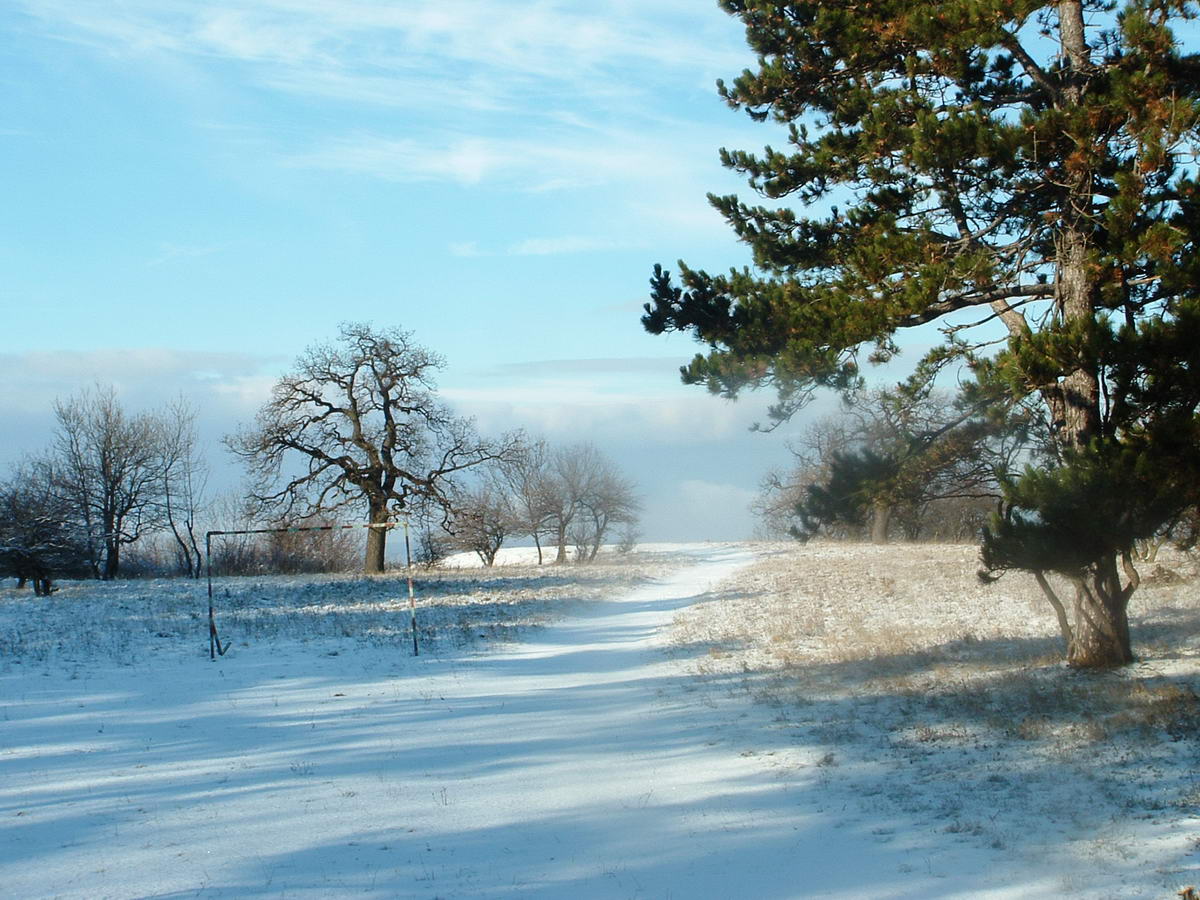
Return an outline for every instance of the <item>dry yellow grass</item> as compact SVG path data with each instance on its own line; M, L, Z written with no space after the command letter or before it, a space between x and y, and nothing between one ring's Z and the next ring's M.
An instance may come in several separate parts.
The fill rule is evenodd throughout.
M1032 822L1064 834L1067 851L1091 865L1098 830L1119 835L1135 821L1194 834L1200 826L1200 800L1195 773L1200 767L1200 585L1192 559L1168 554L1157 562L1170 574L1148 580L1130 606L1136 664L1114 672L1090 673L1067 670L1054 614L1032 578L1014 573L989 586L977 579L977 549L969 546L814 543L774 547L762 560L675 618L671 641L701 681L751 696L775 710L772 729L806 748L824 773L836 770L851 794L930 820L934 827L999 847L1020 847ZM1156 861L1163 873L1190 871Z

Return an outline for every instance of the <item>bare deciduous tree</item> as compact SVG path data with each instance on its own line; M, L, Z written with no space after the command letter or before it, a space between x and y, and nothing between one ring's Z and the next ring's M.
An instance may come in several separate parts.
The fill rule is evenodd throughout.
M160 421L149 414L130 415L120 406L113 387L98 386L53 405L58 424L54 447L54 492L71 507L83 527L91 570L99 577L112 580L119 572L121 548L139 539L158 524L163 462Z
M762 536L771 539L785 538L791 535L798 506L804 502L811 486L827 481L830 475L829 463L836 454L845 452L855 445L850 420L845 416L830 415L822 417L808 424L797 439L787 444L794 461L788 468L769 471L761 481L759 494L752 508L760 519L759 530ZM825 532L834 536L841 536L834 525L829 525Z
M207 465L197 447L195 428L196 408L182 397L167 407L161 417L161 491L162 517L174 540L180 568L189 578L201 577L203 559L198 540L198 517L204 509L208 472Z
M555 449L551 456L547 488L548 520L557 549L555 562L559 564L565 563L568 557L567 550L573 524L581 508L581 498L586 490L590 467L598 457L598 452L593 445L583 443Z
M74 573L85 567L86 553L81 537L75 529L73 511L54 491L52 463L47 459L27 460L16 468L7 481L0 485L0 572L18 578L18 588L31 582L37 595L50 595L54 578Z
M576 518L576 534L586 536L586 560L595 560L601 546L615 525L632 525L636 523L641 506L633 483L618 472L610 460L601 457L580 500L580 511Z
M351 531L334 526L328 530L277 530L259 536L258 547L261 559L261 571L288 574L346 572L353 569L361 547ZM304 528L311 528L334 524L320 519L306 521ZM290 522L274 521L268 527L280 529L289 528Z
M536 547L538 566L543 563L542 538L548 534L560 508L555 499L553 481L550 470L551 452L546 442L541 439L526 443L497 466L498 477L511 497L510 503L514 519L514 531L532 538Z
M453 539L441 528L427 522L418 522L410 538L411 561L415 564L428 568L436 567L453 551Z
M477 554L485 566L492 566L499 551L507 537L519 528L517 516L513 507L513 498L490 479L484 479L481 483L465 491L456 503L457 510L454 522L454 541L457 546Z
M455 416L435 395L434 373L444 364L441 358L413 342L410 334L397 329L375 330L367 324L342 324L337 343L313 345L298 358L294 372L277 381L270 400L258 413L255 426L227 438L226 445L248 465L256 480L254 499L264 508L288 518L322 515L345 506L365 507L370 524L384 526L419 499L441 510L444 522L451 520L455 475L507 454L516 441L489 442L480 438L468 420ZM383 572L387 529L369 528L364 568L367 573Z
M568 542L575 544L577 561L594 559L611 525L635 521L640 507L632 484L619 473L611 461L590 443L580 443L556 449L552 455L548 482L550 520L557 545L556 563L566 562Z
M968 404L957 403L926 381L915 379L892 390L872 390L849 395L841 415L822 418L811 424L791 449L796 461L790 471L772 473L764 480L757 507L768 533L810 536L817 528L834 538L863 533L879 544L888 539L891 524L899 524L910 540L929 532L973 538L1000 496L999 480L1030 447L1025 413L1015 413L1005 422L991 421ZM956 529L947 529L950 514L956 519Z
M208 561L216 572L233 575L251 574L259 571L259 548L256 541L257 535L242 533L252 529L264 527L264 523L255 519L253 506L239 493L230 491L217 495L208 506L209 527L224 533L212 544L212 557Z

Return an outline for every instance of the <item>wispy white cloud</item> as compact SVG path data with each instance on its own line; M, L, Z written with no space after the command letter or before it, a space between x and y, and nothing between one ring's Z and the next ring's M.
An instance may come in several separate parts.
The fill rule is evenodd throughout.
M101 6L75 0L27 0L16 5L29 17L56 38L88 45L108 55L124 57L166 52L183 52L187 46L186 35L178 33L165 21L156 22L151 11L130 4L117 9L109 5ZM165 6L160 11L161 17L174 19L178 12Z
M503 256L545 256L609 251L629 248L629 243L606 238L578 235L561 235L556 237L528 238L494 249L481 248L477 241L456 242L449 245L449 250L452 255L462 258L473 258Z
M0 379L6 386L0 406L0 419L7 412L48 412L55 400L98 384L111 384L140 403L153 404L183 393L227 397L231 406L253 393L256 407L268 396L272 379L262 374L264 368L281 364L283 358L224 352L196 352L157 348L127 348L89 351L48 351L17 353L0 353Z
M507 105L534 89L542 94L598 97L638 91L638 85L611 74L643 64L719 73L736 72L744 56L737 50L735 26L720 28L710 10L698 15L694 5L652 0L635 5L613 0L581 4L558 0L543 0L519 5L503 0L442 0L438 3L398 4L390 0L132 0L99 6L89 0L22 0L22 9L55 35L92 44L107 53L125 56L169 52L257 66L262 81L321 93L332 90L351 98L360 79L365 101L379 100L380 78L415 79L429 88L452 86L467 78L494 103Z
M736 21L690 0L604 0L583 4L561 0L456 0L399 4L391 0L129 0L99 6L90 0L15 0L31 26L57 39L85 43L100 57L145 69L192 99L196 116L217 139L233 145L232 159L256 158L292 169L319 170L399 183L439 183L527 192L548 192L604 187L643 231L729 234L702 197L720 175L715 148L722 145L745 146L748 123L739 117L720 118L712 80L736 73L748 62ZM225 102L248 84L310 106L284 129L269 129L237 103ZM586 238L533 235L507 248L479 246L479 253L541 254L603 249ZM706 94L715 118L700 121L673 118L680 90Z
M582 187L616 181L641 183L678 177L686 165L677 158L671 145L618 132L601 135L555 131L532 137L493 137L436 135L423 138L393 138L369 133L332 138L316 149L290 157L289 164L297 167L336 170L401 182L446 181L469 185L487 181L522 190L540 191Z
M552 255L599 251L617 249L621 246L618 242L607 239L568 235L549 238L529 238L514 244L509 251L512 255Z
M666 381L656 379L654 386L640 391L631 389L627 381L594 376L589 378L541 378L529 383L462 388L445 388L441 392L457 409L475 418L486 433L520 427L553 440L643 441L648 444L666 445L684 440L692 444L718 443L748 433L756 411L748 405L739 405L707 396L701 391L684 391Z
M493 375L532 378L607 375L670 375L676 373L678 368L678 359L674 357L616 357L600 358L540 360L506 363L495 367Z
M436 147L413 140L362 136L332 139L321 149L291 157L289 164L303 168L329 169L365 175L398 182L449 181L465 185L477 184L486 177L511 175L522 168L517 154L503 142L468 137L449 141Z
M156 267L181 259L191 259L205 257L220 252L223 248L218 245L197 246L176 244L168 242L164 242L159 245L160 252L146 262L146 266L151 267Z
M265 86L287 93L324 100L414 111L424 115L445 116L448 111L488 114L510 112L515 107L511 100L482 84L488 80L484 76L464 74L461 78L451 80L432 72L413 71L406 69L389 72L366 72L288 66L272 67L258 76Z

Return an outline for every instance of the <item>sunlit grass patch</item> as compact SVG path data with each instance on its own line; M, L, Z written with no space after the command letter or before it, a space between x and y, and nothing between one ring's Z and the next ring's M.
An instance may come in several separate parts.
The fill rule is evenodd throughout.
M1175 555L1157 562L1164 569L1136 594L1130 613L1137 664L1115 672L1079 672L1067 669L1055 618L1033 579L1014 573L989 586L976 579L977 550L970 546L814 544L777 553L715 590L708 600L678 614L672 633L676 647L709 651L691 654L689 663L697 676L725 685L737 678L774 711L776 727L823 748L857 792L884 800L900 809L946 822L946 831L1006 845L1020 837L1023 817L1037 815L1068 830L1135 817L1164 817L1197 806L1193 774L1200 765L1200 591L1191 559ZM939 785L951 785L963 799L951 810ZM872 774L882 761L888 775Z

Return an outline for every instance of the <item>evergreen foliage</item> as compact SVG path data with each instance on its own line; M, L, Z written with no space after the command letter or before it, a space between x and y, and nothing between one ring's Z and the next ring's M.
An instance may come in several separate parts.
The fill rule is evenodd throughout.
M902 465L897 457L865 448L835 453L829 464L829 477L826 482L809 486L806 499L795 510L801 523L791 533L802 540L814 536L822 526L833 524L861 528L865 526L868 516L877 506L890 509L899 499L895 490Z
M824 472L808 486L795 511L800 523L790 533L804 540L820 531L861 531L869 522L872 541L888 540L888 524L895 513L902 514L909 529L917 524L930 504L948 500L1000 499L1000 481L1007 475L1014 456L1029 443L1030 422L1026 410L1009 409L999 416L992 398L972 390L953 401L920 373L892 389L852 393L846 399L845 423L850 425L845 446L829 448L818 462Z
M977 390L1011 403L1036 399L1044 409L1056 446L1042 465L1009 485L1009 515L998 521L985 542L986 565L1072 572L1076 593L1067 657L1076 666L1105 666L1131 660L1126 607L1138 580L1128 556L1133 539L1164 526L1191 492L1184 480L1195 473L1196 439L1200 192L1194 155L1200 147L1200 58L1182 48L1175 29L1195 14L1184 0L1017 2L994 0L882 0L852 4L722 0L722 7L742 20L759 65L718 88L729 105L786 127L785 146L756 153L722 150L723 163L744 176L766 202L749 205L733 195L709 198L753 252L754 267L716 275L679 263L679 282L656 266L643 323L650 332L685 331L709 347L682 370L684 380L728 396L768 383L779 392L770 414L782 422L822 387L845 390L861 382L862 355L884 362L897 352L896 332L937 321L945 338L921 363L932 371L963 362L980 376Z

